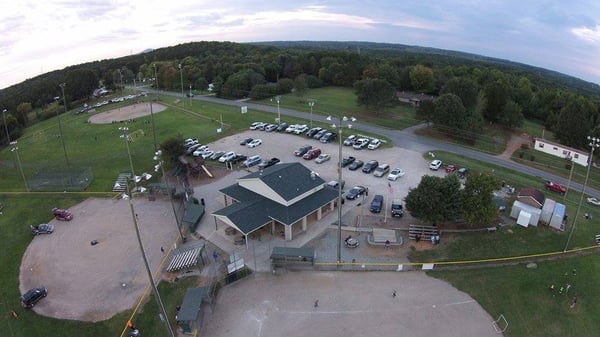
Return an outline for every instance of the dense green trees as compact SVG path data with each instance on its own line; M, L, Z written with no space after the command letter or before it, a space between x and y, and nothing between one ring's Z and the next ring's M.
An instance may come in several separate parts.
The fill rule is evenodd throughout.
M396 90L385 80L374 78L376 79L366 79L355 82L354 89L357 96L358 105L365 105L370 109L376 111L376 112L382 108L392 103L395 99L395 94Z

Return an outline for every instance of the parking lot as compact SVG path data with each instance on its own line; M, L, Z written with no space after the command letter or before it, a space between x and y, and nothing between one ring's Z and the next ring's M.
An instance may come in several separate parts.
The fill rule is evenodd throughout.
M367 196L344 202L342 221L345 230L344 235L357 235L356 230L369 230L373 227L393 229L414 221L406 211L403 218L391 218L390 204L392 199L403 199L410 188L416 187L424 174L443 176L444 171L429 171L429 162L419 153L400 148L381 148L374 150L356 150L348 146L342 146L342 157L353 156L363 161L378 160L380 164L387 163L393 168L400 167L407 173L395 181L386 180L386 176L378 178L371 174L365 174L360 170L352 171L345 167L342 172L346 192L356 185L361 185L370 189ZM237 178L259 169L256 165L248 169L235 169L220 179L195 187L195 197L204 198L206 203L206 213L199 226L197 232L214 243L227 253L236 251L243 255L249 266L259 271L269 271L269 252L271 247L276 246L298 247L308 245L315 247L319 260L335 261L336 255L334 247L337 240L334 230L330 230L337 221L337 211L330 212L318 223L309 224L307 231L295 236L292 241L285 241L276 235L269 235L267 228L258 232L262 235L259 241L250 236L249 248L234 245L232 237L225 234L225 225L216 224L210 213L224 207L222 194L218 190L236 182ZM250 130L222 139L208 145L211 149L223 151L234 151L247 156L258 155L267 160L273 157L279 158L283 162L300 162L315 172L326 181L338 179L337 169L339 146L338 141L325 144L302 135L254 130ZM364 260L360 254L372 254L395 261L402 261L406 255L400 250L407 248L407 244L397 249L384 251L384 247L368 247L365 234L360 238L361 246L358 250L343 252L343 261ZM305 144L320 148L322 152L331 155L331 159L321 164L294 156L293 151ZM384 209L381 213L375 214L369 212L370 203L376 193L384 196ZM261 139L263 144L253 149L239 145L241 141L249 137ZM208 161L209 168L220 164L215 161Z

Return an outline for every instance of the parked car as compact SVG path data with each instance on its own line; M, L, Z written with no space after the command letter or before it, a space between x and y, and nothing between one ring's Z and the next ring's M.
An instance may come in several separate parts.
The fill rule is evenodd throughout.
M276 130L277 126L276 124L268 124L265 128L264 132L265 131L267 132L271 132L275 130Z
M381 164L375 169L374 173L373 173L375 177L382 177L390 171L390 165L388 164Z
M184 146L188 147L189 146L199 143L198 139L194 138L189 138L184 141Z
M54 231L54 226L51 224L47 224L43 223L45 224L31 225L30 226L31 232L33 235L48 234L52 234Z
M252 138L246 138L240 142L240 145L245 146L254 139Z
M392 217L402 217L403 215L403 208L402 201L399 199L394 199L391 204L391 213Z
M328 131L327 129L322 129L318 131L313 137L315 139L319 139L325 135Z
M249 143L247 145L248 148L254 148L262 144L262 140L260 139L255 139L253 140Z
M380 213L382 209L383 205L383 199L384 201L383 195L375 195L371 203L370 210L370 212L375 213Z
M394 181L403 176L406 173L400 168L395 168L388 174L387 179L390 180Z
M567 189L559 183L558 182L546 181L544 184L544 185L546 189L547 190L559 193L559 194L563 195L566 193Z
M333 140L337 137L337 134L333 132L327 132L318 140L323 143L327 143Z
M242 154L237 154L229 161L232 163L237 163L245 161L247 158L247 156Z
M345 167L353 163L356 159L355 157L351 156L350 156L342 159L341 166L344 167Z
M294 131L293 132L294 134L299 135L307 131L308 130L308 126L306 125L298 125Z
M294 132L299 125L300 124L293 124L289 126L285 129L285 132L290 133Z
M258 166L259 168L264 169L274 165L280 162L280 159L274 157L267 161L263 160Z
M356 170L362 167L364 163L363 161L359 160L354 160L356 161L352 162L348 168L352 171Z
M358 138L353 145L353 148L357 150L363 149L364 148L368 146L369 142L369 140L365 138Z
M209 158L211 160L216 160L221 159L219 158L225 154L225 151L217 151L213 153Z
M250 157L249 157L243 162L243 166L246 167L251 167L255 165L257 165L262 161L262 157L259 155L255 155Z
M326 182L326 186L337 190L338 189L340 185L337 180L333 180L327 183ZM343 189L345 185L345 181L343 180L341 180L341 188Z
M316 158L315 162L318 164L324 163L325 162L331 159L331 156L328 154L321 154Z
M364 173L372 173L379 165L378 161L376 160L372 160L368 162L363 166L362 171Z
M320 127L315 127L311 129L306 133L307 138L308 137L311 138L315 136L315 134L322 130L322 128Z
M73 216L72 213L64 209L54 208L52 210L53 215L55 218L55 219L63 221L68 221L72 220Z
M192 155L195 150L201 146L203 146L199 143L191 146L187 147L186 152L187 155Z
M263 126L267 123L261 122L255 122L251 124L250 125L250 130L257 130L261 128L259 127L265 127Z
M312 149L312 145L304 145L298 148L298 149L294 151L294 155L298 157L303 156L307 152Z
M207 159L211 157L214 153L214 151L209 149L205 149L207 150L203 151L201 155L203 159Z
M224 163L229 161L235 156L235 152L231 151L224 153L219 159L219 162Z
M42 286L40 287L34 288L29 290L24 294L20 297L21 306L25 308L33 308L41 299L46 297L48 292L46 288Z
M316 158L321 154L321 150L319 149L312 149L303 155L303 159L308 160L310 160Z
M448 164L445 169L445 172L449 174L455 172L456 170L456 166L453 164Z
M355 199L359 196L361 196L364 194L368 194L368 190L366 187L362 186L354 186L346 195L346 199L350 200L354 200Z
M429 168L431 170L435 170L437 171L442 165L442 161L437 159L431 162Z
M468 169L463 167L464 168L460 168L457 172L457 174L459 178L463 179L467 176L468 172Z
M280 123L277 127L275 131L280 132L286 131L285 130L288 126L288 124L284 122L282 123Z
M594 197L588 197L587 200L588 203L596 206L600 206L600 200Z
M196 157L202 156L202 154L206 151L208 151L208 147L207 145L203 145L199 147L191 154Z
M381 144L382 143L380 139L375 138L371 140L368 145L368 149L373 150L377 149Z
M348 146L349 146L353 145L357 137L356 135L350 135L343 141L343 145Z

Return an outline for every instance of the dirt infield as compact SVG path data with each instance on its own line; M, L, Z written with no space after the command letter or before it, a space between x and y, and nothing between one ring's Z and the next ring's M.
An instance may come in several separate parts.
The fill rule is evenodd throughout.
M120 200L91 198L69 209L75 215L71 222L51 221L55 226L55 232L50 235L42 235L34 238L24 254L20 269L20 289L22 293L31 288L43 285L48 288L48 296L33 309L39 314L56 318L97 322L108 319L118 312L131 309L143 293L149 283L137 242L128 200ZM151 201L141 198L134 201L135 211L138 215L138 221L148 259L152 270L156 270L164 255L161 251L161 247L167 248L177 237L177 229L169 201ZM91 245L91 240L97 240L99 244Z
M106 124L123 121L148 115L150 115L150 102L144 102L142 103L137 103L130 105L95 114L88 119L88 123L99 124ZM153 113L157 113L166 109L167 107L161 104L153 103L152 108Z

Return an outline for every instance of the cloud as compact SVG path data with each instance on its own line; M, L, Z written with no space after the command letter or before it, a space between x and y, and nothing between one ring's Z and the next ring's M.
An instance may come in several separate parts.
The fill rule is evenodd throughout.
M597 26L593 29L586 27L573 28L571 31L574 35L580 39L593 44L600 43L600 25L595 25Z

